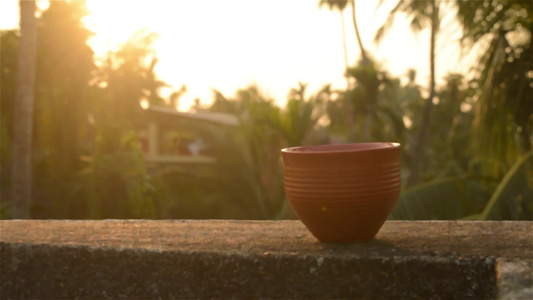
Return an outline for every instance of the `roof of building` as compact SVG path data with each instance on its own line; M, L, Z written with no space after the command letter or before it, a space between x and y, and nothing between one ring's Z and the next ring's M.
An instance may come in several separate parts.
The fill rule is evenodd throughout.
M178 118L185 118L192 119L201 120L224 125L233 126L238 126L239 122L236 116L229 114L225 113L204 111L190 112L181 112L171 108L156 106L152 106L145 109L150 113L163 114L169 116L174 116Z

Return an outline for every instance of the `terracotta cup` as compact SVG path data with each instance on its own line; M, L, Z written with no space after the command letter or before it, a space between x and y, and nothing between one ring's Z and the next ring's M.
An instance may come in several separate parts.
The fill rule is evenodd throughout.
M314 236L323 243L350 243L366 241L371 239L375 236L390 214L398 198L401 187L399 157L400 143L363 143L296 147L281 149L284 163L284 180L286 196L291 206L299 218Z

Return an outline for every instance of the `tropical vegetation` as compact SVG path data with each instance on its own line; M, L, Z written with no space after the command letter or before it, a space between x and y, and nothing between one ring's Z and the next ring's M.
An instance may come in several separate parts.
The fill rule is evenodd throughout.
M350 6L361 58L354 65L345 65L346 89L336 90L327 84L313 94L308 92L306 83L296 82L288 94L286 105L282 108L255 86L243 87L230 97L214 89L212 103L206 106L196 105L196 110L231 115L237 120L237 126L222 126L191 119L177 121L173 135L178 136L194 133L205 140L216 163L207 165L176 164L164 167L154 167L146 162L140 133L146 113L139 103L173 108L186 89L184 85L165 100L158 91L167 84L157 77L155 70L158 61L151 45L158 36L142 29L117 51L108 53L105 59L96 61L92 50L86 43L92 33L84 27L82 19L87 13L84 1L54 1L35 21L21 20L21 29L1 32L0 218L213 218L258 219L294 218L283 192L283 166L280 155L280 148L297 145L378 141L396 141L402 144L401 161L403 189L391 219L533 220L533 72L531 35L533 11L531 2L518 0L454 1L399 1L375 36L378 41L387 38L387 31L402 14L415 32L427 27L431 32L428 67L431 76L427 86L417 85L416 70L408 70L400 77L391 75L362 43L357 29L355 0L321 0L318 5L341 11ZM477 62L469 74L447 74L438 86L434 64L439 54L435 47L444 13L454 13L462 29L461 44L465 53L477 54ZM34 69L34 84L28 72ZM20 95L21 88L32 95ZM24 10L35 10L29 4ZM32 25L37 35L32 37ZM30 60L35 50L35 61Z

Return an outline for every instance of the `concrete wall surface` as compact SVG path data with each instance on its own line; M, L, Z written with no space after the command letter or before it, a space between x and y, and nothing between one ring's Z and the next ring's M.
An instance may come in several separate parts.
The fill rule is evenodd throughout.
M371 242L341 245L319 243L299 221L167 220L160 221L142 220L71 221L65 220L0 220L0 299L205 299L216 298L259 299L265 298L288 299L533 299L533 222L409 221L388 221Z

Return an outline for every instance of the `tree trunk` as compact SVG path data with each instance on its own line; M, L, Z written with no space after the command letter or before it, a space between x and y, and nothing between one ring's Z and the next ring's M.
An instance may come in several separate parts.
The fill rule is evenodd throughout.
M431 30L430 35L430 78L429 95L426 104L420 129L419 135L415 143L411 158L411 173L407 182L407 187L414 185L419 181L424 153L424 148L426 143L427 129L429 125L435 91L435 44L439 21L438 20L438 6L434 0L431 4L432 4Z
M353 114L353 106L350 89L349 78L348 74L345 74L346 82L346 99L347 107L346 111L348 131L348 142L354 142ZM341 23L342 27L343 47L344 54L345 72L348 72L348 64L347 49L346 40L345 27L343 10L340 10Z
M366 119L364 123L363 130L363 141L361 142L370 142L369 138L370 136L370 127L373 120L373 116L374 112L372 107L373 106L369 105L367 107L367 112Z
M34 86L35 76L36 54L37 21L35 15L36 5L35 1L20 0L20 26L21 34L19 46L16 97L14 105L13 144L13 182L13 197L12 218L23 219L30 218L30 211L32 180L32 149L33 115Z
M343 46L344 61L345 67L345 71L349 70L348 69L348 60L347 51L346 36L345 29L344 14L343 10L339 10L340 15L342 32Z
M360 47L361 54L363 62L366 62L367 60L366 52L365 51L360 35L358 27L356 20L356 13L355 4L355 0L353 0L351 1L352 13L352 19L355 32L359 47Z
M364 65L368 63L368 58L365 51L357 24L356 17L355 0L351 0L352 16L352 20L354 28L355 33L360 50L362 59L361 63ZM363 130L363 142L367 142L369 137L370 125L372 121L372 116L373 112L371 107L369 105L367 108L367 114Z

